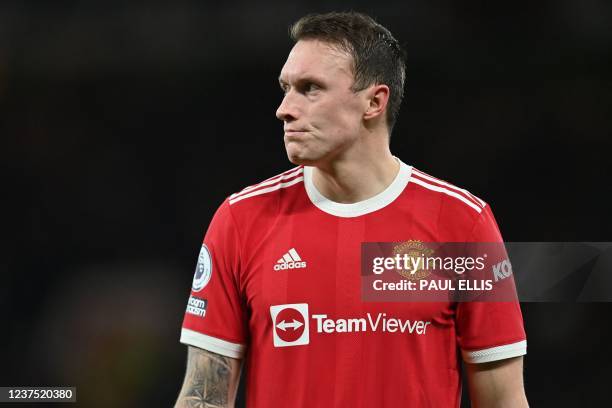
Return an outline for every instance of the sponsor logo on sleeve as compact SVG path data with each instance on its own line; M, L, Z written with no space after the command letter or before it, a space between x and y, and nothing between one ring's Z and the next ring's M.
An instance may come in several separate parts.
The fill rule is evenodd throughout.
M495 282L502 280L511 276L513 272L511 264L508 259L504 259L504 260L492 266L492 271Z
M187 308L186 309L186 313L194 315L200 317L204 317L206 313L207 304L207 300L193 296L190 296L188 302Z
M192 285L192 289L194 292L198 292L202 290L209 282L211 278L212 274L212 262L210 252L204 243L199 254L195 272Z

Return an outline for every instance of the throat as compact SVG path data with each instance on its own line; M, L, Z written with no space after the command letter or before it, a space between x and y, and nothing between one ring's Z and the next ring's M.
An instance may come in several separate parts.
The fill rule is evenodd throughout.
M398 174L400 169L399 161L394 157L390 155L387 160L376 163L356 163L337 166L332 169L325 169L314 167L312 175L312 181L316 189L326 198L332 201L343 204L351 204L366 200L373 197L382 192L391 185Z

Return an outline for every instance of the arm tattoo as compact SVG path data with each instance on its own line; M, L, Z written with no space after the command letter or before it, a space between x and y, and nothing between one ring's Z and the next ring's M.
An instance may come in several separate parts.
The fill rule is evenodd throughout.
M188 356L187 369L184 382L175 408L222 408L233 407L240 371L240 361L235 359L190 346Z

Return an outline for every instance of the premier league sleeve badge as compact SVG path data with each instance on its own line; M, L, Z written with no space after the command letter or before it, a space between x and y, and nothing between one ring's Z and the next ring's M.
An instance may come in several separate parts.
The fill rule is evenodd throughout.
M202 290L209 282L211 278L212 274L212 262L210 252L204 243L199 254L195 272L192 285L192 289L194 292L198 292Z

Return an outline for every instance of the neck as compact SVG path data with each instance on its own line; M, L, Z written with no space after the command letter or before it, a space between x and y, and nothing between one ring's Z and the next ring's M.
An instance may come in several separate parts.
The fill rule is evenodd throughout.
M316 166L313 170L313 182L318 191L327 198L338 203L353 203L365 200L374 196L385 190L393 181L399 172L400 164L393 156L385 139L384 145L372 146L364 146L334 159L332 163Z

